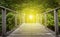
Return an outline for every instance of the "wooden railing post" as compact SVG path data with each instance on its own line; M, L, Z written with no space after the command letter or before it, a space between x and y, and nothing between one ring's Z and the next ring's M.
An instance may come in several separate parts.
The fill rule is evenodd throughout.
M42 13L41 15L41 25L42 23Z
M25 13L23 16L24 19L23 20L25 24Z
M6 33L6 9L2 9L2 36L5 37Z
M56 37L58 37L59 32L58 29L58 13L56 9L54 11L54 19L55 29L55 33Z
M15 25L17 28L17 14L15 14Z
M45 27L47 24L47 14L45 12L44 16L45 14Z

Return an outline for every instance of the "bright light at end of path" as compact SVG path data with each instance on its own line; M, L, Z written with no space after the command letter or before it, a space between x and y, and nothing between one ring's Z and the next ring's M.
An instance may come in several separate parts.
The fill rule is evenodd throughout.
M31 19L34 17L31 15L28 17Z

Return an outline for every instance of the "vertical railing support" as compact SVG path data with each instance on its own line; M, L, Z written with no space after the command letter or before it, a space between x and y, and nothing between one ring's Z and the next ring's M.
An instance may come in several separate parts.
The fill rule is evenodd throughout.
M48 14L44 13L45 17L45 27L47 24L47 15Z
M55 33L56 37L58 37L59 32L58 29L58 13L56 9L54 11L54 19L55 29Z
M42 14L41 16L41 25L42 23Z
M17 14L15 12L15 25L17 28Z
M25 24L25 13L23 16L24 20L23 18Z
M2 37L5 37L6 35L6 9L2 9Z
M26 15L22 13L22 23L25 23L25 19L24 16Z
M36 15L36 24L37 22L37 13Z

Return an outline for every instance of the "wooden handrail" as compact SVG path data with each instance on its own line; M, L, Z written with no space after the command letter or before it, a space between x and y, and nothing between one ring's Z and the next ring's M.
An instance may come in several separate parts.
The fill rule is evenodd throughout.
M0 6L0 8L2 8L13 12L18 13L14 10L10 9L3 6Z
M52 12L52 11L60 9L60 7L58 7L56 8L45 12L49 13L47 12Z
M50 10L46 11L41 14L43 14L47 13L52 12L55 10L56 10L60 9L60 7L57 7L57 8Z

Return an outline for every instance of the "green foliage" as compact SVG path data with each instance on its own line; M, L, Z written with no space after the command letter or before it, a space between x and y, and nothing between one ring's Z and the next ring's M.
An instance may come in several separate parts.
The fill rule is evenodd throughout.
M54 29L54 12L49 12L51 13L47 13L47 27L52 30L54 31L55 27Z
M51 13L50 13L48 14L47 15L47 24L50 25L54 25L54 15L53 17Z
M60 24L60 10L58 10L58 16L59 26Z
M21 24L20 23L20 19L21 20L18 16L17 19L17 25Z
M7 24L7 30L10 30L14 28L15 26L15 22L14 18L15 20L14 15L11 11L10 13L8 13L6 17L8 18L6 18L7 22L6 20Z

